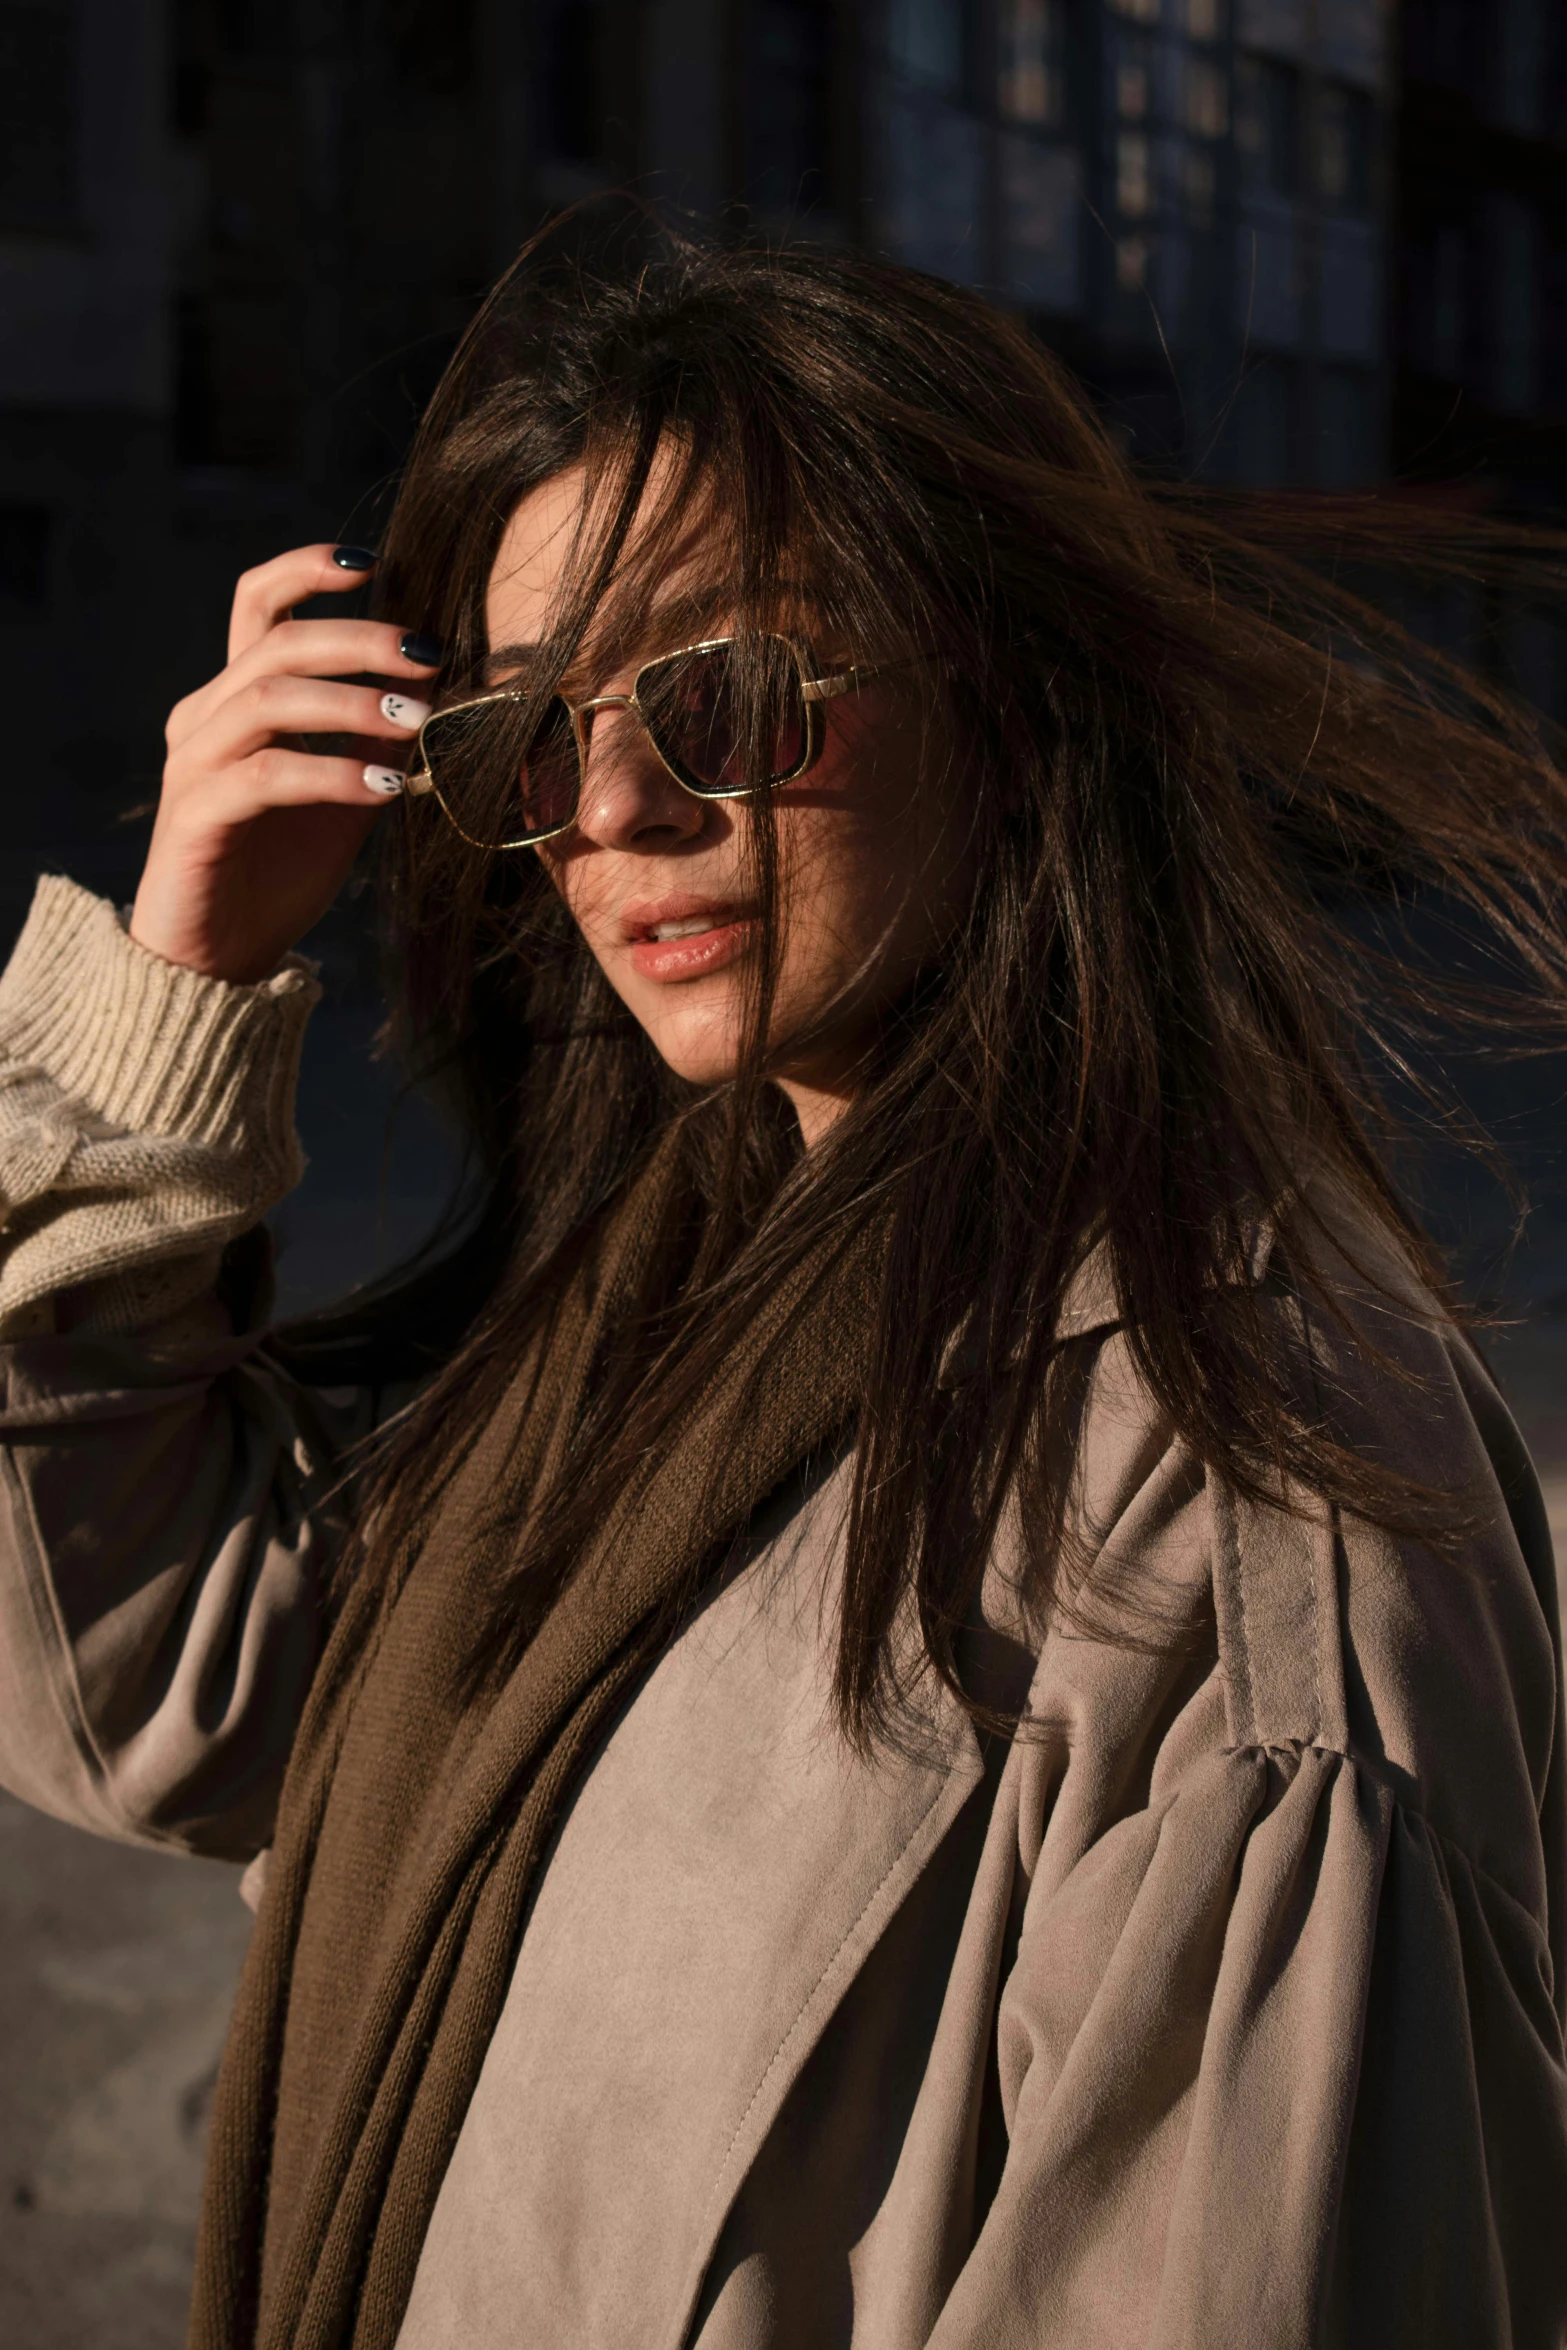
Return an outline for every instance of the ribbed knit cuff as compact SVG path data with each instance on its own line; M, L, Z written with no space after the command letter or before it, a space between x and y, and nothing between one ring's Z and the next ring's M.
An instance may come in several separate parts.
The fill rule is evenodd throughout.
M59 1088L123 1131L179 1137L225 1152L253 1153L262 1187L274 1169L284 1188L297 1177L294 1099L304 1028L321 989L306 965L292 960L266 981L239 987L166 962L131 940L113 906L60 876L43 876L11 960L0 978L0 1058L41 1069Z

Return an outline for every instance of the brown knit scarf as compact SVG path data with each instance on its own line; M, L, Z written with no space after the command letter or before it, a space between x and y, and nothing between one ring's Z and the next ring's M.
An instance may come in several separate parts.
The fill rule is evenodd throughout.
M692 1589L779 1481L851 1422L875 1312L871 1239L824 1251L780 1288L715 1394L616 1515L498 1694L474 1700L466 1670L485 1586L472 1524L500 1469L542 1492L580 1417L588 1379L667 1204L672 1153L665 1148L632 1189L556 1321L541 1364L524 1372L450 1489L428 1541L393 1597L362 1590L347 1604L318 1671L284 1787L269 1878L221 2069L211 2130L190 2345L204 2350L390 2350L400 2325L436 2196L500 2013L547 1836L615 1708L666 1636L671 1599ZM766 1409L734 1413L764 1361Z

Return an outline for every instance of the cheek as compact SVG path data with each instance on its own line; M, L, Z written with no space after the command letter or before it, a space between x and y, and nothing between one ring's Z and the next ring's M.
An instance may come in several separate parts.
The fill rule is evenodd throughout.
M828 810L800 809L795 821L781 825L781 860L788 913L788 962L798 965L830 953L836 943L849 953L862 948L885 922L888 900L880 831L863 809Z
M878 743L875 756L859 755L852 741L810 777L797 802L778 805L781 852L791 913L789 934L801 957L839 949L859 956L884 943L899 961L921 953L929 935L949 928L962 889L967 829L957 808L949 808L948 778L920 778L921 741L913 736Z
M594 860L559 852L553 844L546 844L537 853L551 883L561 897L573 919L590 943L603 926L607 905Z

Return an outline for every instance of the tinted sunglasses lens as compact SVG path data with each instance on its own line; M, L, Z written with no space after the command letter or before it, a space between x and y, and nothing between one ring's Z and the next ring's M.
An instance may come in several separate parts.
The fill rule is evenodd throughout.
M436 790L453 822L470 841L489 848L516 845L535 835L559 830L571 820L576 808L578 768L569 715L557 697L546 704L542 720L535 721L522 703L504 700L461 705L434 714L423 730L424 755Z
M497 713L493 704L459 704L433 714L422 729L421 749L435 789L452 822L470 839L484 840L503 793L496 786L493 751Z
M529 835L551 832L566 826L576 813L579 787L579 761L570 716L565 702L558 696L550 698L541 722L524 749L519 770L521 831Z
M808 739L806 710L796 666L786 647L751 649L747 658L733 645L684 655L645 671L638 691L651 735L664 757L694 788L719 796L753 789L761 780L780 781L802 765Z

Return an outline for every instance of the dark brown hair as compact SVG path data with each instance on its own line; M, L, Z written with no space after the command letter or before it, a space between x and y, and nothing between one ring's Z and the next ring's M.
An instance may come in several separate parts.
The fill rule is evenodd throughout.
M714 513L712 592L740 627L774 625L784 597L803 598L818 636L851 654L900 640L932 651L971 806L978 879L965 925L886 1025L856 1104L809 1160L766 1074L769 954L759 959L748 1050L735 1081L704 1096L674 1079L608 989L535 857L472 852L426 802L400 815L386 899L401 1033L455 1100L484 1172L485 1206L452 1258L315 1332L320 1377L340 1376L368 1331L386 1370L441 1358L432 1384L384 1445L355 1571L379 1573L416 1538L466 1442L496 1406L618 1192L677 1121L683 1189L550 1510L557 1537L520 1589L501 1538L486 1651L501 1670L627 1480L691 1410L778 1273L824 1234L887 1219L884 1301L860 1414L837 1679L845 1725L863 1739L888 1715L893 1621L912 1594L929 1663L948 1681L1005 1495L1020 1494L1036 1607L1056 1604L1075 1395L1054 1330L1062 1293L1092 1244L1101 1247L1139 1371L1198 1460L1248 1492L1277 1492L1281 1476L1389 1522L1422 1506L1389 1468L1349 1452L1301 1399L1276 1312L1237 1273L1266 1213L1295 1291L1332 1313L1337 1276L1315 1202L1330 1194L1437 1278L1383 1159L1376 1077L1453 992L1397 935L1410 902L1443 906L1488 944L1497 978L1474 1018L1528 997L1548 1024L1566 996L1567 793L1539 724L1478 678L1425 651L1317 555L1465 569L1477 542L1361 505L1250 507L1135 477L1065 369L1014 320L960 288L845 251L709 245L641 225L590 258L556 236L524 253L467 332L416 438L384 549L380 608L445 638L452 690L483 673L485 585L501 532L521 497L563 467L584 464L597 492L539 679L560 674L608 596L628 594L628 532L659 450L675 458L642 548L642 577L699 497ZM750 828L766 906L787 899L765 797ZM940 1377L959 1328L968 1376Z

